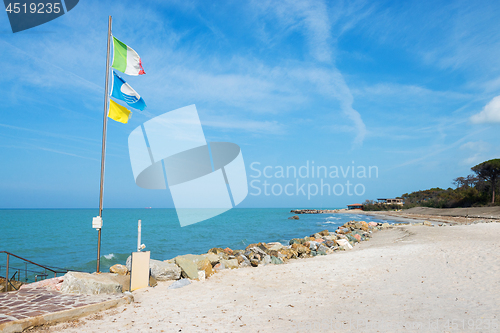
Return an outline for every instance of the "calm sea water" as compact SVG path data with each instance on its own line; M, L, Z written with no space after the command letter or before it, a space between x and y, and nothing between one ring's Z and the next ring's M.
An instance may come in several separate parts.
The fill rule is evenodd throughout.
M380 221L364 215L340 214L326 214L300 215L300 220L288 220L291 215L290 209L233 209L216 217L190 226L180 227L175 210L171 209L106 209L103 213L103 223L101 247L101 271L107 271L109 267L117 263L124 263L131 252L136 250L137 242L137 221L142 219L142 242L151 253L151 258L163 260L187 253L198 254L205 253L212 247L243 249L250 243L279 241L286 244L291 238L302 237L326 229L332 231L349 220ZM40 264L90 272L96 271L97 243L97 231L91 227L92 217L98 215L97 209L33 209L31 210L0 210L0 250L7 251ZM6 254L0 254L0 275L4 277ZM24 268L24 263L16 265ZM10 264L17 264L14 259Z

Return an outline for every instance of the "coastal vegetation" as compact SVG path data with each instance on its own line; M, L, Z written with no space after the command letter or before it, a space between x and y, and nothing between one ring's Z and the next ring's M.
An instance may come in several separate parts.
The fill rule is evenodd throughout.
M458 177L453 180L454 188L443 189L438 187L404 194L400 197L404 200L404 205L390 205L367 200L363 205L363 209L369 211L384 210L407 209L415 207L449 208L466 207L474 207L492 205L500 205L500 199L494 195L498 189L498 179L500 176L500 159L493 159L481 163L471 168L472 173L464 177Z

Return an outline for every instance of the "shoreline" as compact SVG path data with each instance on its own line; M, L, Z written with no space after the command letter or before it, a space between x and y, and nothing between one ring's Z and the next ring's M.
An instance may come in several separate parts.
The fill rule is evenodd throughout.
M153 331L212 332L267 332L272 330L278 332L312 332L357 330L367 332L408 330L412 327L419 331L453 331L451 322L464 319L465 325L472 323L473 327L464 327L474 331L481 331L480 325L498 325L497 301L500 296L500 287L496 281L500 268L497 237L500 231L500 223L479 223L471 225L460 224L451 228L411 225L400 225L374 233L370 240L359 244L351 251L342 251L335 255L317 256L313 258L292 260L284 265L272 265L221 271L205 281L194 281L188 286L178 289L168 289L173 281L158 282L158 286L133 292L136 302L117 309L108 310L73 322L37 328L29 332L83 332L96 330L131 332L149 329Z
M466 224L487 222L496 222L500 221L500 207L487 207L465 208L460 208L442 209L422 207L416 207L407 210L393 211L349 211L347 210L340 213L347 214L355 214L368 215L380 218L405 221L430 221L435 222L438 224Z

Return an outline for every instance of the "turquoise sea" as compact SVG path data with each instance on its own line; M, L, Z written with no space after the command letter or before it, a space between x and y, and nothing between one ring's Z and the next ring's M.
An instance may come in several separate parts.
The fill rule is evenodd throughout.
M286 244L291 238L302 237L326 229L332 231L349 220L381 221L365 215L341 214L320 214L300 215L300 220L290 220L290 209L281 208L277 209L233 209L211 219L185 227L180 227L175 209L104 209L103 214L103 222L101 248L101 271L108 271L109 267L117 263L124 263L131 252L137 249L137 223L140 218L142 222L142 242L150 252L153 259L166 260L182 254L202 254L214 247L244 249L249 243L278 241ZM92 217L99 215L97 209L45 209L11 210L2 209L0 213L0 251L7 251L40 264L82 271L92 272L96 271L97 243L97 231L92 228ZM0 276L5 276L6 254L0 254ZM11 258L11 265L25 269L24 263Z

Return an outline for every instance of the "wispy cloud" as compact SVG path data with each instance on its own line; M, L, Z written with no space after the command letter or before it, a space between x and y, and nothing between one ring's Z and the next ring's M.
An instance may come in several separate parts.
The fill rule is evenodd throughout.
M252 133L257 133L276 134L280 135L285 133L285 126L281 124L276 121L260 121L248 120L230 119L218 117L211 117L207 120L203 121L202 125L206 126L216 128L223 130L244 131Z
M362 86L352 91L357 95L369 96L373 95L386 97L387 96L396 96L399 98L421 98L425 97L427 101L428 98L441 99L451 99L460 100L469 99L474 96L469 93L450 91L445 91L433 90L422 86L405 84L385 83L378 83L371 86Z
M28 132L43 136L59 139L77 141L75 142L94 143L99 143L100 141L96 139L92 139L87 137L82 137L57 133L38 130L33 129L29 128L0 123L0 127L6 128L14 130Z
M283 25L290 27L290 30L300 29L304 34L311 55L317 64L291 70L292 75L296 78L306 78L324 96L333 97L339 101L343 114L352 121L356 132L353 145L357 147L361 146L366 135L366 127L359 112L353 108L353 96L342 74L335 66L333 61L334 47L332 36L332 23L329 15L330 9L324 1L308 1L290 0L288 1L259 3L257 7L264 13L261 15L268 15L270 9ZM356 23L353 21L343 26L337 35L351 28ZM338 15L333 19L338 20ZM352 17L350 14L345 17ZM324 69L325 65L328 69Z
M461 161L463 165L474 165L479 163L485 160L485 155L490 149L490 144L481 140L479 141L474 141L468 142L460 146L460 149L468 153L473 154Z

